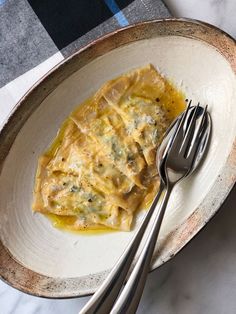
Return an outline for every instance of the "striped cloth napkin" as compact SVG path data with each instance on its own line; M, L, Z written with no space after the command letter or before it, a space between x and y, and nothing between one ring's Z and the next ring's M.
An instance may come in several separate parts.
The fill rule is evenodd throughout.
M116 29L137 22L163 17L171 16L166 7L161 0L48 0L0 0L0 118L0 127L9 114L9 112L30 87L42 76L54 66L78 49L96 38Z

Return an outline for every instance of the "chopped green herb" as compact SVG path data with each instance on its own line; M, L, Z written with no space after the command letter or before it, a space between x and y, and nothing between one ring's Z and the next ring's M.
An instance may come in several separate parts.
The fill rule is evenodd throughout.
M111 145L112 153L113 151L115 159L119 159L122 154L122 152L118 145L116 145L118 144L114 142L114 138L113 141Z
M77 192L79 191L79 187L78 187L74 185L70 188L70 192L74 192L72 193Z

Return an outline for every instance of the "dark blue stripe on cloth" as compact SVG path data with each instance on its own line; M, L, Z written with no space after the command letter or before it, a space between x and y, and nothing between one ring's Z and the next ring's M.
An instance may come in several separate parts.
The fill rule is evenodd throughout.
M108 1L104 2L104 0L59 0L28 0L28 1L51 38L60 50L76 40L110 18L115 14L117 19L122 27L129 23L128 22L120 10L130 4L134 0L124 0Z

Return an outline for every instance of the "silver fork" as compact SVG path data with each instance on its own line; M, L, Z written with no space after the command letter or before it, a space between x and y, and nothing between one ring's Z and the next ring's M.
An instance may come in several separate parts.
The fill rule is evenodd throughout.
M136 234L102 285L81 311L80 314L91 314L96 313L101 314L110 313L114 314L135 313L139 303L145 284L156 242L164 215L169 197L175 184L188 175L196 168L202 158L207 145L211 128L211 123L209 115L207 112L207 107L203 110L201 106L191 107L191 100L187 109L183 115L175 122L167 134L167 137L164 139L157 155L157 161L159 173L161 180L160 189L151 206L144 220ZM154 216L150 232L148 235L141 253L129 278L117 300L117 297L123 285L146 228L152 216ZM157 206L159 199L161 204Z

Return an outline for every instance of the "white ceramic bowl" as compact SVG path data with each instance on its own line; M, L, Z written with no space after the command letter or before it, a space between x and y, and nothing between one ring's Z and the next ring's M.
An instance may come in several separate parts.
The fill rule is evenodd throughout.
M192 176L178 185L173 192L164 220L151 268L155 268L173 256L200 230L218 209L235 182L236 168L235 148L236 120L236 64L235 43L230 37L209 25L189 20L164 20L143 23L120 30L102 38L83 49L55 68L34 87L18 104L0 134L1 151L0 156L0 233L1 237L0 252L0 276L15 287L32 294L49 297L68 297L88 294L94 292L119 257L135 231L109 233L93 236L68 233L55 229L45 217L39 214L33 214L31 208L33 186L38 157L50 144L62 122L78 103L83 101L106 81L131 69L151 63L164 75L170 79L194 102L208 105L212 117L213 127L211 142L207 156L199 170Z

